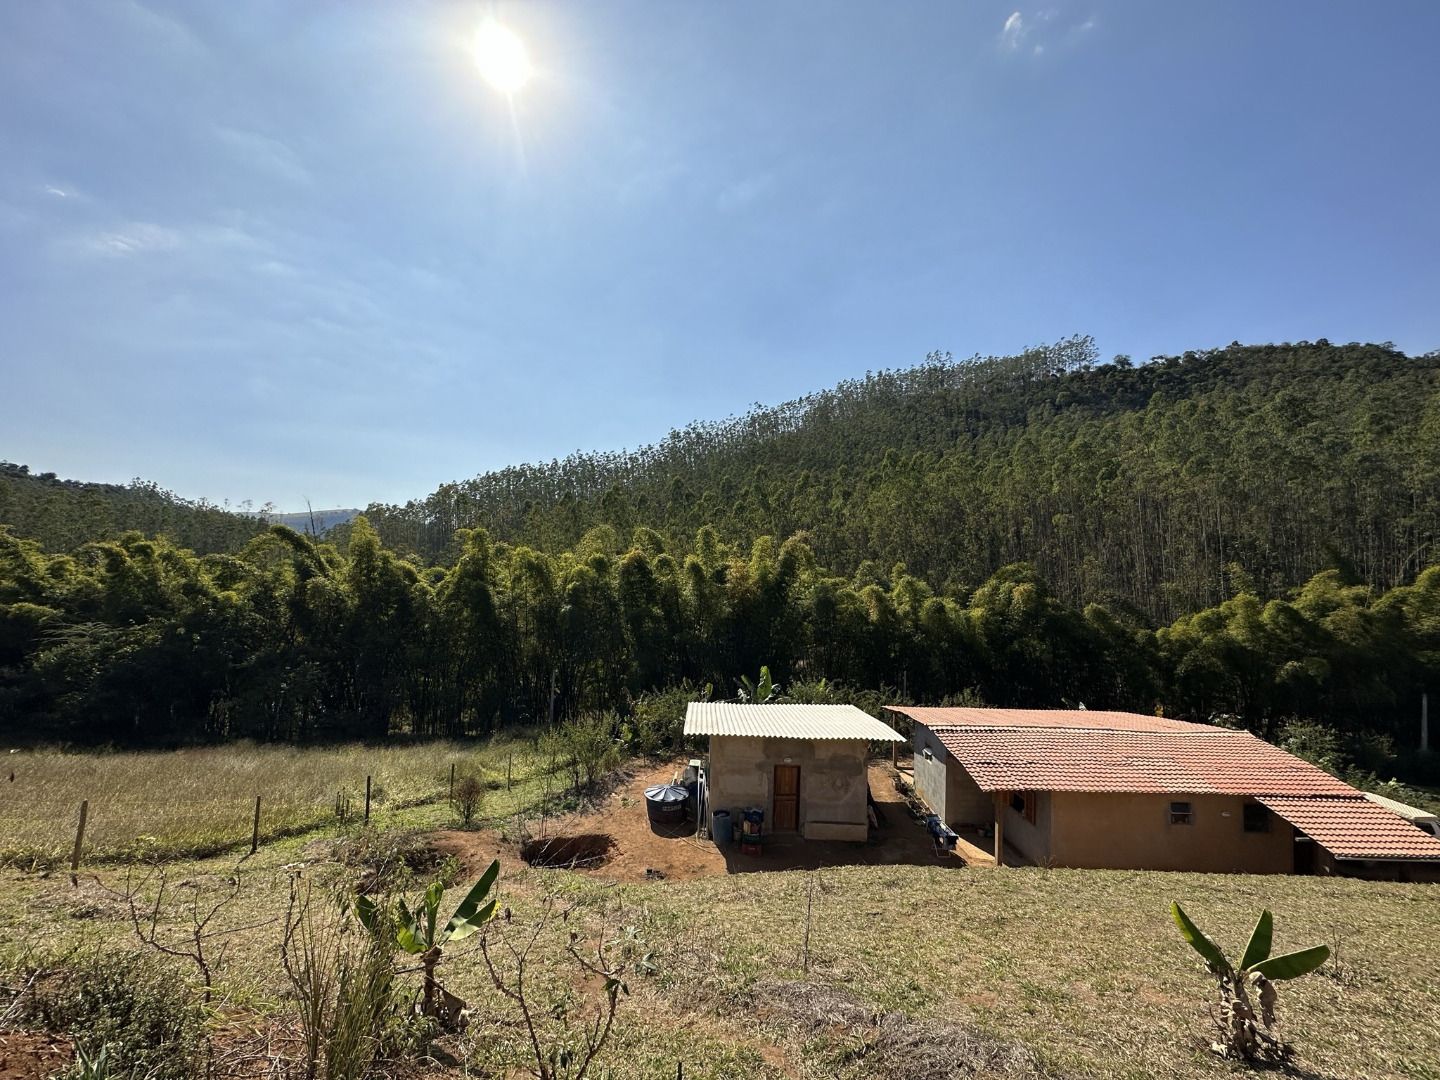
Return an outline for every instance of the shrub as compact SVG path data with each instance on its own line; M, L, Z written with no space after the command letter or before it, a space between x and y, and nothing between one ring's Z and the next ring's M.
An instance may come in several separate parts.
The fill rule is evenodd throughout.
M633 702L631 715L622 723L620 730L621 739L631 753L646 756L658 756L678 751L683 743L683 720L690 701L707 700L712 689L708 686L701 688L687 681L662 690L644 693Z
M453 797L453 805L464 826L469 828L482 802L485 786L479 779L472 775L468 775L459 779L456 784Z
M132 1075L162 1080L184 1080L202 1074L207 1043L203 1012L195 995L170 966L147 955L107 948L70 957L58 971L38 980L24 1007L26 1021L46 1030L71 1034L88 1061L104 1061L111 1076Z
M620 762L620 747L616 740L618 719L613 712L603 712L572 719L542 734L540 741L540 752L551 768L564 767L570 775L572 790L577 794L595 783L604 773Z

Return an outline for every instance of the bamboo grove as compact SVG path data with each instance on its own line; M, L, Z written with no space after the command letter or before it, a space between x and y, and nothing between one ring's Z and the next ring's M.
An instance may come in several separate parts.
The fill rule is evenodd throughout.
M10 735L130 745L244 737L292 740L481 734L506 726L629 711L646 693L684 684L688 694L733 695L736 676L766 665L795 693L838 695L863 688L888 699L1127 708L1204 719L1224 717L1270 735L1286 717L1308 717L1344 736L1380 734L1412 747L1418 694L1440 674L1440 566L1407 584L1380 591L1328 569L1286 597L1262 601L1249 591L1155 629L1100 604L1067 606L1028 565L1007 565L969 593L939 592L901 566L840 576L819 565L804 537L759 538L747 549L727 544L708 526L679 548L645 527L624 538L608 525L594 528L574 549L557 554L492 541L484 530L461 531L454 565L430 567L399 557L361 517L342 550L276 525L234 554L195 555L163 539L131 534L53 555L0 529L0 714Z

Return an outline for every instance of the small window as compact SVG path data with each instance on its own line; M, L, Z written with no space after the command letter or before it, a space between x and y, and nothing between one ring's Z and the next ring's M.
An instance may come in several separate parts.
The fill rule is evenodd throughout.
M1011 795L1010 805L1013 810L1024 817L1029 823L1034 824L1037 819L1037 792L1016 792Z
M1267 807L1258 803L1246 803L1243 808L1243 830L1248 833L1268 833L1270 829L1270 813Z
M1186 801L1174 801L1170 802L1169 821L1171 825L1193 825L1193 815L1191 802Z

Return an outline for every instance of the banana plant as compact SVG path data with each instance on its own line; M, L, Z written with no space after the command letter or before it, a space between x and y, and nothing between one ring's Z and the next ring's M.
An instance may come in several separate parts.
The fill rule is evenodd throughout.
M1329 946L1321 945L1272 957L1273 917L1268 908L1262 911L1238 963L1232 964L1217 944L1192 921L1177 902L1171 902L1171 916L1185 941L1201 956L1219 984L1220 1002L1216 1020L1221 1032L1221 1040L1211 1044L1215 1053L1248 1061L1284 1062L1290 1056L1290 1047L1274 1033L1276 995L1274 982L1297 978L1318 969L1329 957ZM1259 1004L1258 1012L1251 998L1252 991Z
M747 676L741 676L738 680L738 695L742 703L762 704L771 702L780 696L781 687L773 682L768 666L761 666L759 681L753 681Z
M357 917L371 934L381 937L393 929L395 943L403 952L421 957L424 982L422 1012L428 1016L438 1016L437 999L440 989L435 973L446 945L469 937L495 918L498 900L491 895L499 876L500 864L498 859L493 861L443 925L438 922L439 908L445 889L439 880L430 884L413 912L403 898L397 899L394 920L387 920L375 901L367 896L359 896L355 906ZM447 1012L458 1014L464 1003L449 1001L447 995Z

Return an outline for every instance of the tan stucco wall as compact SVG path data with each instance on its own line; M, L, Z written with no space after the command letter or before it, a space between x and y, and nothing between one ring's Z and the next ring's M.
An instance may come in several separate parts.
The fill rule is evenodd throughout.
M715 736L710 739L708 783L711 809L735 811L757 806L765 811L764 832L770 832L773 824L772 794L775 765L788 764L800 766L799 829L805 833L807 823L838 823L867 827L867 775L868 743L856 740L795 740Z
M1293 867L1292 828L1272 814L1269 832L1248 833L1243 830L1243 806L1247 800L1243 796L1106 794L1052 792L1049 798L1050 824L1049 865L1080 868L1161 869L1219 872L1290 873ZM1169 825L1169 808L1171 801L1190 801L1193 813L1192 825ZM1016 814L1007 816L1006 840L1013 843L1011 830Z
M916 723L912 736L914 776L917 796L943 821L951 826L986 824L993 820L992 796L980 790L973 780L926 726ZM931 758L926 759L924 751L931 750Z
M994 817L992 794L981 790L970 775L952 757L947 772L946 800L948 815L946 822L953 827L992 824Z
M1004 800L1003 840L1008 847L1012 847L1032 863L1039 866L1051 865L1052 855L1053 805L1051 794L1047 792L1030 793L1037 799L1036 820L1033 824L1022 814L1011 807L1008 794ZM991 807L992 821L994 812L992 798Z

